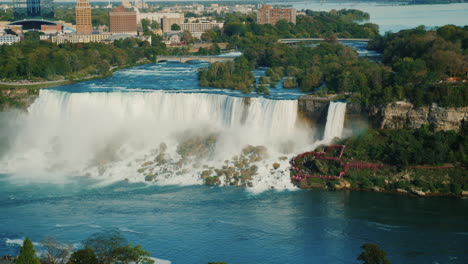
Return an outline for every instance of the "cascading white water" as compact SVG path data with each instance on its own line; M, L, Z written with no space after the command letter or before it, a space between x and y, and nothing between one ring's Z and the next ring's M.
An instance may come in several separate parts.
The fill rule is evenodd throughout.
M327 115L327 120L323 136L323 141L328 142L332 140L337 137L340 138L342 137L343 133L344 122L346 109L346 102L330 102Z
M309 150L312 142L310 130L302 129L297 126L297 100L272 100L261 98L246 99L214 94L149 92L69 93L51 90L42 90L39 97L29 109L21 124L11 148L0 161L1 171L30 180L44 179L48 181L67 178L63 175L100 175L104 178L113 180L128 178L132 180L144 180L142 176L135 173L139 165L136 161L142 159L152 153L163 141L168 147L168 151L175 160L178 155L176 149L181 139L192 134L204 134L215 133L219 135L215 148L215 155L204 162L212 164L220 164L238 154L247 145L260 145L268 147L270 157L258 171L260 176L254 182L267 188L271 186L280 185L287 188L291 187L288 175L280 179L275 175L269 180L263 173L270 172L272 162L280 162L282 170L286 170L289 164L287 159L277 160L281 156L291 156L301 151ZM189 172L185 171L184 175L166 179L168 184L199 183L200 180L193 167ZM106 163L106 171L98 173L96 168Z
M329 143L333 138L342 136L346 103L330 102L323 140L313 141L311 128L303 128L297 125L297 100L272 100L261 98L238 98L224 95L195 93L136 92L88 93L70 93L51 90L42 90L39 97L24 116L18 118L13 127L15 136L8 144L8 150L2 152L3 156L0 160L1 173L7 173L21 181L64 181L70 176L79 176L83 175L98 176L103 180L112 181L126 179L140 181L144 180L144 175L136 173L147 160L153 160L162 142L167 145L168 166L174 173L157 181L161 184L197 184L202 182L200 175L204 168L219 168L233 165L225 162L242 153L242 149L249 145L258 146L265 146L268 150L269 157L257 163L258 175L252 179L253 189L262 190L273 187L278 188L293 188L289 179L289 159L298 153L314 149L316 145ZM181 142L195 135L209 135L218 134L214 149L214 154L203 160L203 168L194 161L192 165L181 165L177 163L181 158L177 149ZM280 169L272 169L272 163L280 163ZM168 171L167 167L161 171Z

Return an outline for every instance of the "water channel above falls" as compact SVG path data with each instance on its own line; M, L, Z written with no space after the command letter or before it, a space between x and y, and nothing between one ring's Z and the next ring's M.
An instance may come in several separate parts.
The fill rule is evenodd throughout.
M247 94L242 94L242 92L230 89L225 89L202 87L198 86L197 76L198 68L210 65L205 62L192 62L188 63L168 62L162 62L160 63L143 65L117 71L114 75L108 78L88 81L78 83L54 88L56 90L75 93L76 92L140 92L163 91L167 93L193 93L216 94L226 95L238 97L257 97L261 96L254 92ZM288 100L296 99L303 94L298 88L294 89L283 89L279 83L278 88L270 88L270 95L262 96L269 99ZM264 75L265 70L259 69L253 71L256 76Z

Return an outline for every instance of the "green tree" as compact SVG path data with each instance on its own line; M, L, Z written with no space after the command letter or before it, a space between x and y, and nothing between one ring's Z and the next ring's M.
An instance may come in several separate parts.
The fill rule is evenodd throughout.
M181 41L187 44L189 44L193 43L193 41L194 37L193 39L191 32L190 34L190 31L185 31L182 33L181 40Z
M135 263L154 263L154 261L148 256L152 255L147 251L144 250L141 245L133 246L131 245L133 244L128 244L128 245L118 248L115 253L117 261L122 264Z
M98 233L91 235L85 242L84 240L85 249L91 249L95 254L99 264L108 264L119 263L126 264L131 262L152 264L154 261L148 257L152 254L142 249L141 245L133 246L130 244L126 244L126 240L120 232L116 231L112 231L108 232Z
M96 66L96 70L98 74L104 75L108 73L110 69L110 64L106 61L108 60L101 60L103 61L99 61Z
M409 84L407 83L413 84L418 83L423 81L426 74L427 74L427 70L425 62L420 59L413 60L415 59L408 57L406 57L396 62L394 66L396 72L395 80L400 84Z
M212 29L213 30L209 30L205 32L201 35L201 40L209 42L209 41L213 41L212 40L217 38L218 36L218 35L217 31L216 31Z
M32 242L29 237L26 237L20 250L20 253L16 262L16 264L40 264L40 260L39 258L35 256L35 250Z
M25 33L24 34L24 39L30 41L38 41L40 39L40 35L44 35L43 34L42 32L34 31L30 31Z
M70 257L68 264L99 264L98 260L95 255L94 251L89 248L85 248L77 251L73 253Z
M143 34L146 35L150 35L151 31L150 30L150 25L151 21L148 19L141 19L141 23L143 31Z
M391 262L387 259L385 251L383 250L375 244L365 244L360 247L365 250L358 256L357 260L363 261L363 264L390 264Z
M178 25L176 24L172 24L174 25L171 25L171 30L174 31L178 31L182 28Z
M159 23L155 21L152 21L150 24L150 28L154 30L155 29L159 29L160 27Z

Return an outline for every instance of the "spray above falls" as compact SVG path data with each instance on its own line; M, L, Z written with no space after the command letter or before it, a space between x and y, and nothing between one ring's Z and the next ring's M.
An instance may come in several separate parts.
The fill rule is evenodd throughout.
M249 186L260 190L273 187L281 189L294 188L289 179L289 159L295 154L312 149L316 141L310 128L300 125L297 120L297 100L271 100L263 98L242 98L216 94L189 93L144 92L80 93L70 93L51 90L42 90L39 97L23 116L12 145L0 161L3 172L12 174L14 178L32 181L61 181L70 176L91 176L106 181L124 180L155 181L161 184L199 184L205 182L224 185ZM343 117L338 116L330 118L330 109L326 132L330 122L343 122ZM342 131L342 127L329 128L336 135ZM340 113L343 104L340 103L333 113Z

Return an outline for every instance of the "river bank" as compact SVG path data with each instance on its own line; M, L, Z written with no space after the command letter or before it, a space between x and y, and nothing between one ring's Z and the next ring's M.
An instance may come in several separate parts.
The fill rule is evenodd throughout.
M360 183L355 182L348 177L346 177L333 181L329 180L315 179L300 184L299 187L306 190L315 190L344 191L372 192L385 193L395 195L402 195L412 197L439 197L468 198L468 191L460 190L458 193L450 192L451 185L454 185L449 181L445 181L446 188L446 192L432 191L428 189L423 190L421 187L416 185L410 181L402 179L392 182L388 180L383 180L383 184L375 184L372 180L365 186ZM386 178L398 178L401 174L387 175ZM398 184L400 188L395 188ZM465 171L467 169L461 168Z
M47 81L32 82L29 80L20 80L9 82L0 82L0 111L4 111L10 109L15 108L24 110L32 104L39 94L40 89L54 88L54 87L78 83L81 82L102 79L112 76L116 71L141 65L149 64L154 62L148 60L144 60L137 63L123 66L112 66L107 74L99 75L90 75L76 79L67 79L62 75L59 80Z

